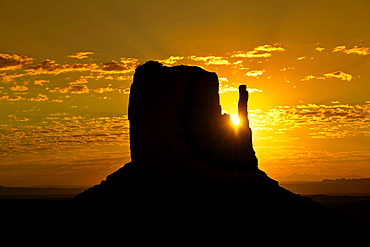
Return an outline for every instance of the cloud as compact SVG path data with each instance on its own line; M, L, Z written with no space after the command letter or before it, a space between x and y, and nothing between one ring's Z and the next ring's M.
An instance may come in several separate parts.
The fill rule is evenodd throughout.
M321 53L322 52L326 49L322 47L316 47L315 50Z
M49 92L54 93L60 93L64 94L69 92L75 94L83 94L91 92L89 91L91 90L87 87L86 83L88 83L87 79L83 78L81 78L77 80L69 83L69 86L64 88L56 87L53 89L49 89Z
M255 77L259 78L257 77L261 75L266 71L264 70L252 70L250 72L249 70L246 74L246 75L251 77Z
M259 46L255 48L251 51L246 51L248 52L242 51L237 51L233 53L232 57L251 58L267 58L272 56L272 52L281 52L285 51L285 49L277 44L271 45L266 44L266 45Z
M110 86L112 85L108 85L108 87L103 88L99 88L92 90L97 93L113 92L116 90Z
M365 55L369 55L370 53L370 48L368 47L362 47L354 46L354 47L350 49L346 49L346 46L338 46L333 49L333 52L342 52L346 54L350 54Z
M309 76L304 76L306 77L300 80L303 81L308 81L314 79L326 80L325 79L325 77L321 77L312 75L307 75Z
M261 93L264 91L256 88L250 88L246 90L250 93L258 92Z
M281 52L285 51L285 49L281 47L278 46L278 44L274 44L273 46L271 45L267 45L259 46L255 48L254 47L254 51L263 52Z
M82 94L89 93L90 91L90 89L86 86L88 85L82 84L72 84L65 88L55 87L54 89L50 89L49 92L55 93L57 93L55 92L64 94L69 92L71 93L78 94Z
M131 75L127 75L123 76L117 76L115 79L119 81L132 81L133 80L133 76Z
M352 80L353 76L347 73L341 71L337 71L335 72L327 73L322 76L309 75L307 76L303 79L300 80L302 81L306 81L314 79L323 80L335 78L343 80L350 81Z
M31 64L34 59L26 56L20 56L15 54L11 55L7 54L0 54L0 70L13 70L18 69L27 64Z
M126 94L130 94L130 88L120 88L116 90L120 93Z
M135 66L133 66L127 63L121 63L121 64L113 60L111 62L103 63L103 65L99 71L99 72L106 73L129 73L134 71L135 70ZM98 72L97 70L96 72Z
M120 60L121 64L116 61L112 60L111 62L103 63L102 62L102 67L93 71L93 72L97 72L105 74L124 74L128 73L133 72L139 64L139 61L135 58L121 58Z
M28 87L23 85L15 85L9 88L11 89L9 90L14 91L27 91L28 89Z
M161 60L155 60L165 65L172 65L178 62L179 61L184 59L184 57L178 56L170 56L169 58Z
M352 75L345 73L341 71L336 71L338 72L335 72L324 74L325 78L337 78L343 80L351 81L352 79Z
M139 63L138 59L134 58L121 58L120 62L127 65L136 66L139 64Z
M134 58L121 58L121 63L119 63L113 60L111 61L112 62L102 63L102 67L98 69L93 71L94 72L98 72L104 74L124 74L134 72L136 68L139 64L138 60Z
M61 65L57 63L53 60L47 59L43 60L39 65L31 66L25 69L28 75L48 74L52 74L57 75L61 73L72 72L77 72L88 71L96 73L105 74L112 74L127 73L134 72L135 68L139 64L137 59L133 58L121 58L121 63L117 62L113 60L110 62L103 63L99 66L98 64L94 63L90 63L82 64L84 63L65 64Z
M86 86L88 85L82 84L71 84L70 86L69 84L68 90L69 92L77 94L82 94L89 93L90 91L88 87Z
M280 106L274 109L267 111L255 110L251 110L251 125L254 130L274 133L290 133L291 137L294 137L294 132L301 128L306 134L306 138L345 138L357 136L370 136L370 129L368 124L370 120L370 105L365 103L366 104L353 105L343 104L325 105L311 104L292 106ZM303 137L301 133L299 137Z
M112 84L110 84L106 87L90 88L87 86L88 82L86 78L81 78L75 81L71 82L70 82L68 87L60 88L62 87L56 87L52 89L47 88L48 91L52 93L59 93L64 94L68 93L77 94L98 93L100 94L107 93L115 92L118 93L129 94L129 88L118 88L112 87Z
M42 94L38 94L36 98L32 98L34 97L27 99L30 101L39 101L37 102L42 101L47 101L49 99L46 95Z
M86 78L82 77L78 79L75 81L69 83L71 84L84 84L88 83L88 80Z
M15 73L16 74L9 74L4 73L0 74L0 79L3 81L1 82L8 83L12 81L16 78L18 78L24 76L24 74L20 73L19 74Z
M49 83L49 80L46 80L41 79L37 80L34 80L34 85L44 86L44 83Z
M90 55L96 54L93 52L78 52L72 55L69 55L68 57L80 59L83 59L88 58L89 54Z
M16 96L3 95L5 96L2 96L1 95L0 100L12 101L16 101L22 100L26 99L18 95Z
M226 82L224 83L228 82L228 79L226 77L220 77L219 79L219 83L223 83Z
M220 56L189 56L188 58L194 61L200 61L204 62L205 65L228 65L232 64L227 60L227 58Z
M47 123L35 126L28 121L29 116L19 116L12 114L8 116L10 120L17 121L23 121L24 125L4 126L4 132L8 134L2 136L7 145L0 145L0 152L30 152L40 150L49 150L52 154L56 150L69 150L71 145L80 146L78 145L107 144L113 144L117 146L129 146L129 124L127 116L117 117L95 117L72 115L65 113L54 113L43 116L39 116L40 121ZM62 153L61 158L64 162L66 156ZM68 133L64 132L68 127ZM108 155L112 155L111 151ZM91 152L88 155L90 156Z
M64 94L68 92L69 92L69 88L68 87L64 88L56 87L52 89L49 89L47 88L49 92L54 93L60 93Z
M59 99L53 99L52 102L60 103L65 102L63 100Z
M25 70L31 75L46 74L56 74L56 75L61 73L77 71L88 71L97 70L99 66L94 63L90 64L82 64L78 63L70 65L69 64L61 65L57 64L54 60L46 59L47 60L43 60L39 65L29 67Z
M239 90L239 89L235 87L231 87L227 85L220 85L219 88L219 93L236 92L240 91ZM264 91L259 89L253 88L249 88L246 90L250 93L258 92L261 93Z
M9 116L8 114L8 118L15 121L20 122L26 122L30 120L29 118L23 117L18 117L14 114L10 114Z

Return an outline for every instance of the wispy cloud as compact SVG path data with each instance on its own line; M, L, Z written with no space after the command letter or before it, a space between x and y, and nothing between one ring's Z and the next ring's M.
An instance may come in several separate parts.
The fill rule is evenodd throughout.
M49 99L47 95L42 94L38 94L37 97L33 97L28 99L30 101L39 101L37 102L43 101L47 101Z
M68 56L68 57L80 59L84 59L89 57L89 55L92 55L96 53L92 52L88 52L84 51L86 52L76 52L75 54L71 55Z
M237 92L240 90L236 87L234 87L226 85L220 85L219 88L219 93L236 92ZM264 91L256 88L249 88L246 90L250 93L254 93L257 92L261 93Z
M9 88L11 89L9 90L14 91L27 91L28 89L28 87L23 85L15 85Z
M250 77L255 77L257 78L262 75L265 71L266 70L253 70L249 71L245 74Z
M349 74L341 71L336 71L338 72L335 72L324 74L324 77L327 78L337 78L342 80L351 81L352 79L352 75Z
M117 117L102 117L74 116L67 113L54 113L42 117L43 125L39 125L35 126L33 121L28 117L12 114L7 116L11 121L24 122L24 124L15 126L11 125L2 125L2 130L5 135L0 140L0 153L7 153L18 152L22 153L31 152L37 150L66 150L70 149L72 144L75 147L82 146L88 144L91 148L91 144L112 144L120 146L128 145L129 137L129 129L127 116ZM46 96L38 95L33 101L43 101ZM38 131L29 131L34 129ZM65 132L68 128L68 133Z
M12 82L15 78L19 78L24 76L26 74L20 73L16 73L8 74L4 72L0 74L0 78L2 82L7 83Z
M86 86L88 85L82 84L70 84L68 88L68 91L72 93L81 94L89 93L90 91L88 87Z
M0 54L0 70L13 70L18 69L27 64L31 64L34 59L26 56L22 56L14 54L13 55L7 54Z
M333 52L342 52L346 54L351 54L364 55L369 55L370 53L370 48L368 47L362 47L354 46L353 48L347 49L346 46L338 46L333 49Z
M34 85L44 86L45 83L49 83L49 80L39 79L35 80L34 81Z
M90 90L86 84L89 82L85 79L83 78L69 83L69 86L64 88L56 87L53 89L49 89L49 92L56 93L60 93L64 94L66 93L81 94L85 94L90 92Z
M139 65L139 60L135 58L122 58L120 59L121 63L122 63L132 67L135 66Z
M115 91L115 88L113 88L110 86L106 87L104 87L98 88L93 90L94 92L102 94L102 93L111 92Z
M56 61L48 59L43 60L40 64L26 68L25 70L29 75L48 74L52 74L57 75L61 73L72 72L79 72L88 71L96 73L107 74L121 74L130 73L134 71L138 63L136 59L129 58L127 59L121 59L120 63L116 61L112 60L111 62L102 63L100 67L97 63L85 63L63 64L63 65L56 63Z
M335 78L347 81L351 81L353 77L353 76L347 73L340 71L335 71L337 72L333 72L327 73L322 76L309 75L302 79L300 80L303 81L307 81L315 79L320 80L325 80L333 78Z
M251 51L246 51L248 52L242 51L237 51L232 54L232 57L247 58L267 58L272 56L272 52L282 52L286 50L278 44L271 45L267 44L266 45L262 45L255 48Z
M19 95L4 95L0 97L0 100L11 101L9 102L18 101L31 101L36 102L45 101L49 100L49 97L47 95L43 94L37 94L36 97L23 97Z
M169 56L171 57L161 60L155 60L165 65L173 65L184 59L184 57L180 56Z
M29 75L48 74L58 74L67 72L80 71L87 71L96 70L100 67L97 64L93 63L88 64L84 64L78 63L70 65L68 64L62 65L58 64L53 60L48 59L44 60L39 64L35 66L31 66L25 69L25 71L27 71Z
M119 63L113 60L111 62L103 63L103 66L99 69L95 69L94 72L109 73L127 73L134 72L136 66L128 63Z
M218 56L212 56L214 55L206 56L196 56L192 55L194 56L189 56L188 58L194 61L200 61L204 62L205 65L229 65L231 64L227 58L226 57Z
M26 122L30 120L30 118L23 117L19 117L15 114L11 114L7 116L9 117L8 118L15 121L20 122Z
M259 110L252 110L251 125L253 129L257 131L268 132L278 134L285 134L290 133L291 138L295 138L294 131L302 131L298 136L301 138L347 138L357 136L370 136L370 128L368 124L370 121L370 105L365 102L364 104L354 105L343 104L325 105L310 104L294 106L281 106L266 112ZM301 133L307 133L304 135Z
M4 96L0 96L0 100L11 101L9 102L23 100L24 98L18 95L2 95Z

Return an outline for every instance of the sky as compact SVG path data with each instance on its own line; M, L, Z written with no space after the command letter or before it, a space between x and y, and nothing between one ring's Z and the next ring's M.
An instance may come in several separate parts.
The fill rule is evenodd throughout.
M271 177L280 181L370 177L370 34L369 1L353 0L320 1L232 0L227 1L195 0L180 1L172 0L141 1L106 0L102 1L84 0L48 1L0 0L0 185L9 186L73 185L90 186L97 183L129 161L129 124L127 117L129 91L135 67L149 60L156 60L168 66L195 65L217 73L220 85L219 91L223 112L236 114L238 95L237 88L239 84L246 84L250 93L250 120L259 167Z

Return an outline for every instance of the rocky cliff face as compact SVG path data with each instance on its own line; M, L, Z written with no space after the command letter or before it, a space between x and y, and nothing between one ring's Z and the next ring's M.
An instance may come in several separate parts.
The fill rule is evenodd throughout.
M114 203L123 207L131 206L136 210L145 206L140 212L149 212L156 214L170 215L178 219L183 219L181 215L185 212L192 217L214 216L228 218L232 216L252 222L278 220L293 223L304 223L328 220L326 209L316 203L282 188L257 167L257 159L253 148L251 131L248 125L247 105L248 94L244 87L240 87L239 112L243 124L237 131L231 127L229 117L221 114L221 108L219 104L218 79L215 73L208 72L198 67L184 66L166 67L159 63L150 61L136 69L129 99L130 141L132 162L125 165L119 170L108 176L106 180L78 195L74 200L90 203Z

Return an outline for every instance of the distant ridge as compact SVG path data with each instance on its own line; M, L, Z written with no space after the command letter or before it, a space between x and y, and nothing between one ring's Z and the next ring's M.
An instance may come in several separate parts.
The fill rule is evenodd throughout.
M283 186L297 193L302 194L310 195L314 194L337 195L345 195L349 196L354 195L370 195L370 178L357 178L347 179L344 178L340 179L323 179L322 181L308 182L282 182Z

